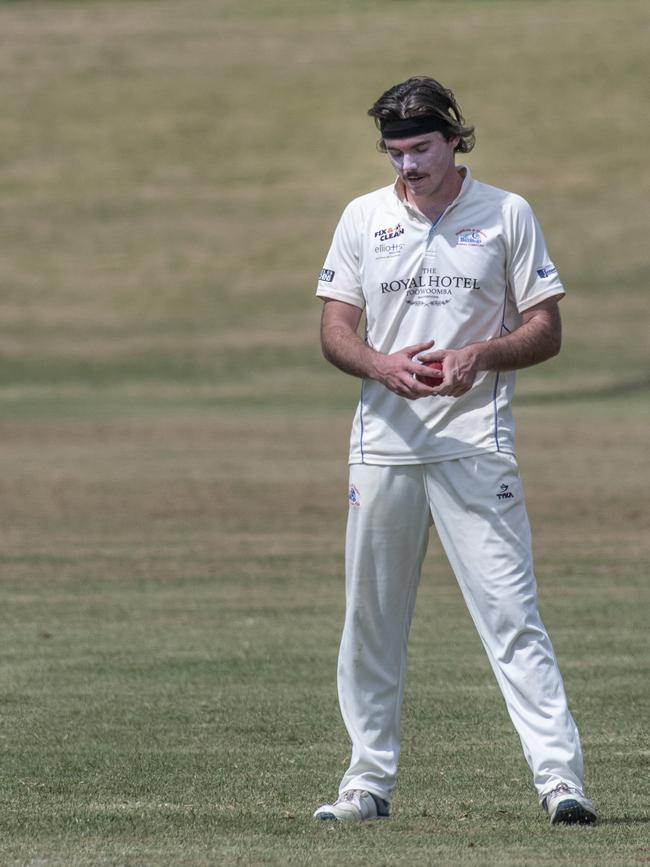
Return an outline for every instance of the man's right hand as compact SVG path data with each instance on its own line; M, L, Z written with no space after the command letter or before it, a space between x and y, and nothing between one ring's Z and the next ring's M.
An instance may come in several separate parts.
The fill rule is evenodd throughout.
M326 298L321 321L321 343L325 358L340 369L351 375L378 381L394 393L409 400L434 396L435 390L415 379L415 375L423 372L422 364L412 360L417 355L431 350L434 344L433 340L406 347L396 353L388 354L380 353L368 346L357 332L362 312L360 308L342 301Z
M380 382L387 388L396 394L410 400L414 400L425 397L430 397L434 392L433 388L426 385L415 378L416 374L422 374L423 370L421 362L412 361L415 356L432 348L435 342L434 340L406 347L399 351L391 354L376 353L373 358L373 372L371 378Z

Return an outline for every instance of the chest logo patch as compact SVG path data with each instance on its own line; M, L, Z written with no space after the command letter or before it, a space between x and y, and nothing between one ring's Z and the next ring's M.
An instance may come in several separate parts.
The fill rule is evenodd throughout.
M486 237L485 232L479 228L472 227L460 229L456 233L458 246L476 246L484 244Z
M386 241L400 236L405 233L405 229L399 223L392 227L379 229L373 236L381 241Z

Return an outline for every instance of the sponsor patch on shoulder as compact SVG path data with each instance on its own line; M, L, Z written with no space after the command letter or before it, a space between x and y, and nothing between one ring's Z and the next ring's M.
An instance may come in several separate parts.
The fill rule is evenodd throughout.
M473 246L482 245L486 236L482 229L474 227L460 229L456 232L457 238L457 243L460 245Z
M320 272L319 280L322 282L326 282L331 283L335 275L335 271L330 269L323 268Z
M557 273L557 269L552 263L537 270L536 273L541 278L546 278L551 276Z

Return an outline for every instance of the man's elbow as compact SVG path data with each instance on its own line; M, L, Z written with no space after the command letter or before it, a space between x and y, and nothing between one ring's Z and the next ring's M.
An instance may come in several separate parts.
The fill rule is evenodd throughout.
M559 355L562 345L562 324L559 311L555 304L548 313L548 318L545 324L546 339L545 340L546 358L549 359Z
M559 355L562 347L562 336L561 331L556 331L551 337L548 348L548 357L549 359Z
M323 358L329 363L336 367L339 367L338 356L338 347L337 332L335 328L330 325L322 328L320 338L320 345Z
M330 363L334 363L331 351L325 341L321 341L321 349L322 355L326 361Z
M330 364L332 360L331 357L332 352L331 349L331 344L332 340L329 331L331 330L324 324L322 324L320 334L320 344L322 355Z

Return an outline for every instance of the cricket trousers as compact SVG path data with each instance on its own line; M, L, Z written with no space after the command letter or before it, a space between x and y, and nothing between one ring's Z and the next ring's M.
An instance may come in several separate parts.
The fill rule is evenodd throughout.
M536 582L533 570L530 529L516 462L513 455L497 453L413 466L350 466L350 501L346 543L346 614L339 655L338 686L341 713L352 743L351 763L340 784L340 792L362 788L389 801L396 782L400 745L400 720L405 681L408 636L431 523L435 527L482 642L520 740L540 799L561 781L583 789L583 763L578 731L568 708L563 684L550 640L538 612Z

